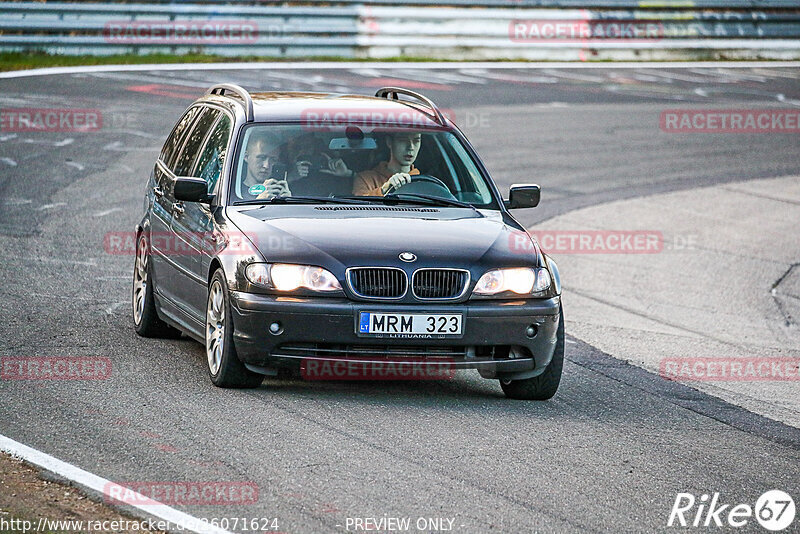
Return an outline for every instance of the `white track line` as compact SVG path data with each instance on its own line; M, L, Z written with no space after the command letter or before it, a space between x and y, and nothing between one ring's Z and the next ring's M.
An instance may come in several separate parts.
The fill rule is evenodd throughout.
M69 480L79 485L103 494L111 482L105 479L4 436L0 434L0 450L12 455ZM129 506L157 519L169 522L176 527L186 531L201 534L233 534L228 531L202 522L197 518L160 503L154 504L130 504ZM131 495L132 500L145 502L151 499L136 493Z
M106 72L119 72L215 70L307 70L332 69L372 68L398 70L403 69L429 70L434 69L540 69L544 68L597 69L658 68L697 68L708 67L745 68L757 68L800 67L800 61L751 61L729 62L701 61L697 62L562 62L427 62L423 63L407 62L266 62L240 63L205 63L114 65L104 65L44 68L9 72L0 72L0 78L18 78L36 76Z

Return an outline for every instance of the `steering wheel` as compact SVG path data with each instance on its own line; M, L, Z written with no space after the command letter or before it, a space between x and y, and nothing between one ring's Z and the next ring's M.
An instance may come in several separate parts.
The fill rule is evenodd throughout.
M453 199L455 198L445 183L440 179L430 175L418 174L420 175L411 175L411 182L402 185L398 187L393 186L388 190L386 194L399 193L404 192L409 193L428 194L444 198Z

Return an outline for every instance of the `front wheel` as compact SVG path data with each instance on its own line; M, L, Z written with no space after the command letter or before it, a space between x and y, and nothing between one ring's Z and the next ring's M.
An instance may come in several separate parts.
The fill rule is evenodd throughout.
M521 380L500 380L501 387L507 398L527 400L546 400L552 398L557 392L561 379L565 350L565 335L563 309L559 307L559 323L557 329L557 341L552 359L543 373L535 377Z
M233 327L230 310L230 299L226 281L222 270L218 269L214 274L209 285L206 318L205 341L209 375L215 386L227 388L253 388L259 386L263 380L263 375L249 371L239 359L233 341Z

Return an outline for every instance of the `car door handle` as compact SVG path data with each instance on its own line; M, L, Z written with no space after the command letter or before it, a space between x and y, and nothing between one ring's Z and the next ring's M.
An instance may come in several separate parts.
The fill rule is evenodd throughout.
M184 203L179 202L174 204L173 205L173 211L179 214L183 214L185 212L185 208L183 204Z
M154 194L158 197L162 197L164 194L163 190L158 186L154 186L153 189Z

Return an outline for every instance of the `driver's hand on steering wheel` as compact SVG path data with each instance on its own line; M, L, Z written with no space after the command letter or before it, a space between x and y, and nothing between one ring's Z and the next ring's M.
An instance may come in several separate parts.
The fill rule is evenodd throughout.
M396 173L389 178L381 187L381 191L385 196L390 190L399 188L403 185L411 182L411 178L410 174L406 173Z

